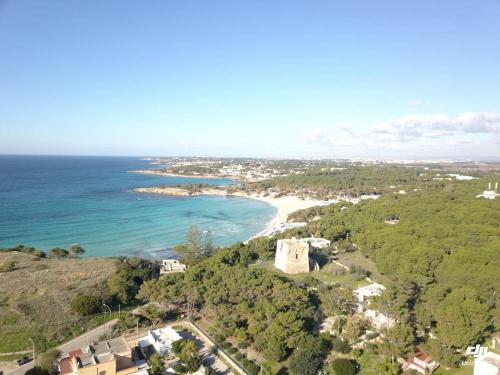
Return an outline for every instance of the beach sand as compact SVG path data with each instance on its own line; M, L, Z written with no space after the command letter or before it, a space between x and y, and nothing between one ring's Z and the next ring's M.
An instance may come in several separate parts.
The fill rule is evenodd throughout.
M270 233L272 229L282 223L286 223L289 215L296 211L316 206L331 204L332 202L310 199L303 199L296 196L289 196L275 197L271 195L264 196L255 193L251 194L243 191L228 192L227 190L219 188L206 188L198 192L193 193L189 193L181 188L174 188L166 186L159 187L139 188L133 190L138 192L178 196L183 195L191 196L204 195L208 196L211 195L231 197L232 196L258 200L267 203L276 208L276 215L266 225L265 229L252 237L264 236Z

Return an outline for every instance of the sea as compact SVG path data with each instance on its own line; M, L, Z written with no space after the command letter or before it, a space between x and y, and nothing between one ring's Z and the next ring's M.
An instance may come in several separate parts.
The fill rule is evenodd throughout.
M158 258L172 255L172 247L185 241L186 232L191 225L196 225L202 233L211 230L216 246L222 246L245 240L262 231L276 213L276 209L264 202L240 197L207 196L175 197L133 192L133 188L177 184L204 183L218 185L235 184L231 179L205 179L161 176L133 173L129 171L154 168L150 160L130 157L35 156L0 155L0 248L10 247L20 244L31 246L46 251L56 247L66 248L73 244L79 244L85 248L87 257L136 256Z

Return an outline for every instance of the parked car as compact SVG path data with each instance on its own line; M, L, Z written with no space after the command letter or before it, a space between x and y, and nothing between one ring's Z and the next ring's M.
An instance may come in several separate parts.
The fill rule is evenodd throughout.
M32 359L26 356L23 357L17 360L17 364L20 366L25 364L31 361L32 361Z

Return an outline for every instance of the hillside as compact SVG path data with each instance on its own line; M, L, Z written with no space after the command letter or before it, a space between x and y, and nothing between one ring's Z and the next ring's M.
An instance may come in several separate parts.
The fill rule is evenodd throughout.
M30 349L28 338L33 337L40 349L49 346L54 342L62 340L72 334L78 334L90 321L79 318L69 307L72 297L79 293L88 293L93 290L97 290L99 284L110 277L116 270L116 260L111 258L93 259L56 259L40 258L33 255L17 252L0 252L0 266L8 261L16 262L15 270L0 273L0 352L20 351Z

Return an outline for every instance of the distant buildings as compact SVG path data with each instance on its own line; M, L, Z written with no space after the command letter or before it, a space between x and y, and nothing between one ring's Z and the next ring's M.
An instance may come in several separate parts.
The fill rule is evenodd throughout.
M403 372L411 370L415 370L420 373L425 375L426 374L430 374L439 367L439 363L435 361L425 352L419 347L417 347L414 356L407 360L403 360L402 367ZM482 372L481 375L485 375Z
M495 190L491 190L491 181L488 185L488 190L483 191L483 193L479 195L476 196L476 198L482 197L482 198L494 200L497 196L500 196L500 194L497 193L498 187L498 183L495 183Z
M146 353L150 353L152 349L156 352L162 355L170 353L172 346L173 342L180 340L182 337L172 328L167 326L163 328L148 331L147 335L139 340L139 345L142 350Z
M309 272L310 268L309 263L309 253L310 245L307 240L294 238L290 239L282 239L277 241L277 245L275 261L275 267L288 274L293 274Z
M369 321L372 325L378 329L390 328L395 324L395 320L391 318L387 315L383 313L373 309L369 309L370 302L370 298L381 295L386 288L382 285L377 283L373 283L363 287L359 288L354 291L354 293L358 299L358 303L356 309L357 313L363 316L363 318Z
M179 272L183 272L187 269L187 265L184 264L175 259L166 259L162 260L160 271L160 275Z
M144 357L138 348L131 349L122 337L90 344L85 347L69 352L69 355L59 361L59 370L61 375L148 375L148 371L149 367Z
M484 355L477 357L474 361L474 370L473 375L500 375L500 355L490 351Z

